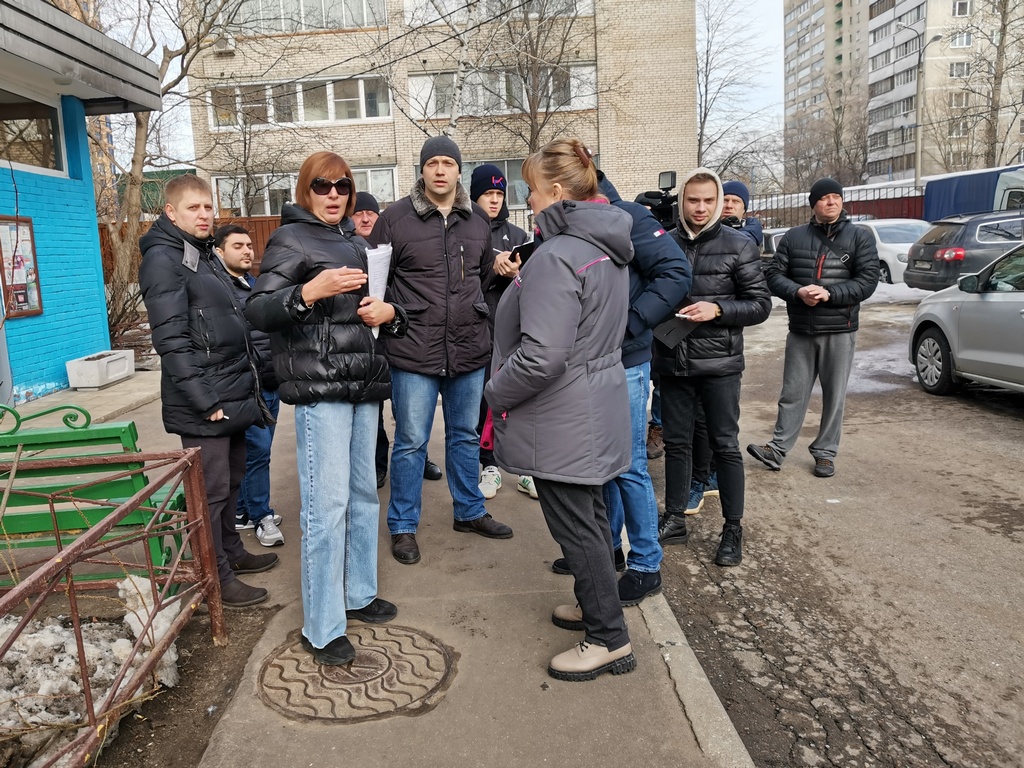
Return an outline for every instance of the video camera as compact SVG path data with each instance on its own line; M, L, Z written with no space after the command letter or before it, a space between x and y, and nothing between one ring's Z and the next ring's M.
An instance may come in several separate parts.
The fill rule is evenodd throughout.
M676 185L676 171L666 171L659 174L659 190L645 192L638 196L635 201L650 208L651 212L666 229L673 228L678 218L678 195L669 193Z

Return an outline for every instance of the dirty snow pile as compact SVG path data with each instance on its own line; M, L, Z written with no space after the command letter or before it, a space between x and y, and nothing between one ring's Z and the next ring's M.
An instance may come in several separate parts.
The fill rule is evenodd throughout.
M67 618L56 617L29 623L0 662L0 766L28 766L44 762L43 750L50 754L77 736L77 731L67 727L88 722L82 687L77 645L73 627ZM110 693L115 676L129 656L153 603L150 583L147 579L129 576L118 585L119 596L127 611L122 625L109 622L81 623L82 641L90 681L94 708L103 703ZM181 605L175 602L157 615L143 642L144 648L151 648L167 632ZM164 686L174 686L178 681L176 647L172 644L155 669L156 680ZM18 623L19 616L0 616L0 645L5 642ZM132 670L140 667L148 654L144 649L133 659ZM112 725L108 739L116 734L116 725ZM132 674L127 673L122 686Z

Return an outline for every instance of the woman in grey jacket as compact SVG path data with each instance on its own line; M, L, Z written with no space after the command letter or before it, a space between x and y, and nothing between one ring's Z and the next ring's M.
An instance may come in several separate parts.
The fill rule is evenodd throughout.
M618 675L636 668L617 590L610 532L601 487L631 466L629 404L621 352L629 301L629 279L626 267L633 254L630 236L632 218L599 197L597 175L588 149L576 139L553 141L525 160L522 173L532 189L529 200L536 217L538 248L500 299L496 315L492 377L484 392L494 414L495 454L499 465L509 472L533 476L547 523L575 578L576 606L558 606L551 619L558 627L585 632L583 641L552 659L548 671L554 678L573 681L590 680L607 671Z

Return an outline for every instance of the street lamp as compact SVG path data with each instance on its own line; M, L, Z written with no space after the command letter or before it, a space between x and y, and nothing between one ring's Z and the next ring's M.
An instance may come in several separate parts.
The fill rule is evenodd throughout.
M925 108L925 103L923 99L925 92L925 52L932 43L937 43L942 39L942 35L937 35L926 43L918 48L918 94L914 95L913 114L915 120L913 130L913 186L921 186L921 121ZM924 40L925 32L918 32L918 38Z

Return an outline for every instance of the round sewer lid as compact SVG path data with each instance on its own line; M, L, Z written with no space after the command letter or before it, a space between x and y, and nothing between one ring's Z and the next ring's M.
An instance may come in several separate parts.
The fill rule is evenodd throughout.
M425 632L402 626L350 624L347 634L356 651L355 661L345 666L320 666L301 645L300 629L289 633L288 641L277 647L263 663L259 678L259 695L265 704L288 718L324 722L351 723L401 715L422 714L437 705L450 685L455 673L457 655L440 641Z

